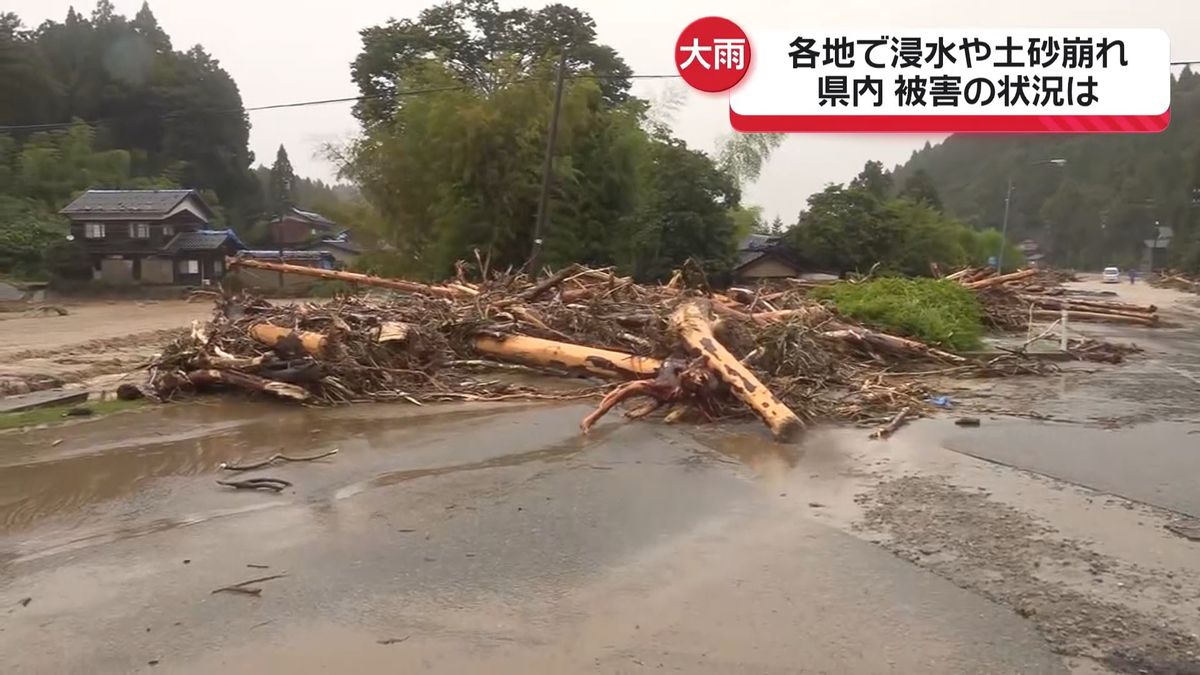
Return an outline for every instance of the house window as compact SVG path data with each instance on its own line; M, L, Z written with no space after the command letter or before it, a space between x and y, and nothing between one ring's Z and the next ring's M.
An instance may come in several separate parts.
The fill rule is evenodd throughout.
M139 239L145 239L149 238L149 223L129 223L129 234L130 238Z
M178 270L180 274L190 274L192 275L199 274L199 260L180 260L178 263Z
M105 225L102 223L85 223L84 228L84 237L90 239L97 239L105 237Z
M162 233L164 237L170 237L174 235L174 230L173 225L163 225Z

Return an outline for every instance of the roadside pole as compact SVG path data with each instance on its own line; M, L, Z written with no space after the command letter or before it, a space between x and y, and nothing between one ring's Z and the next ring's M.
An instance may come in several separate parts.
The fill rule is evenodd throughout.
M543 168L543 179L536 216L532 251L527 265L528 271L532 276L536 277L540 266L543 234L547 217L548 203L548 198L551 182L551 172L564 84L566 57L565 47L561 53L557 71L555 95L552 114L550 119Z

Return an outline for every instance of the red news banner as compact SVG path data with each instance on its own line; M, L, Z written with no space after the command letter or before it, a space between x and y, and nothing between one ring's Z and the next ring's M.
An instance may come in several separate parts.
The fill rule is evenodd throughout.
M748 30L720 17L706 17L690 24L677 39L675 54L678 71L691 86L705 92L728 92L731 125L741 132L833 132L946 133L960 132L1141 133L1166 130L1170 119L1170 47L1166 32L1155 29L835 29Z

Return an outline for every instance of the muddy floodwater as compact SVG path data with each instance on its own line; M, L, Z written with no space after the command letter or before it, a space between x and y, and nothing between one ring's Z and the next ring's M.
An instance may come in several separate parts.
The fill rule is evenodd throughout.
M905 427L887 441L869 441L867 428L813 428L796 444L779 445L756 423L695 426L605 419L586 437L577 428L589 404L368 405L319 410L224 398L158 406L82 423L0 434L0 671L7 673L638 673L1200 673L1200 544L1168 528L1199 514L1200 323L1183 323L1145 340L1146 355L1120 368L1076 367L1049 378L943 383L956 408ZM338 449L331 457L230 473L222 463L253 463L277 453L309 455ZM272 477L293 483L279 494L223 487L218 479ZM983 421L979 428L956 427L953 418L969 409Z

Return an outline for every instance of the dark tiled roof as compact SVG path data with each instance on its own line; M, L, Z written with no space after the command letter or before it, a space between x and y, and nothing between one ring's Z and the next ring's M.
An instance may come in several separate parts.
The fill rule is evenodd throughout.
M199 230L191 232L184 232L177 235L164 246L164 250L169 252L186 251L210 251L218 249L228 241L232 243L236 250L245 249L244 245L232 230Z
M735 267L740 268L745 266L766 255L766 251L757 250L743 250L738 252L738 260Z
M768 249L778 243L778 237L761 234L750 234L739 243L739 251L758 251Z
M70 216L113 216L128 215L152 218L165 216L189 196L194 196L207 218L212 216L208 206L193 190L88 190L62 209L60 213Z
M299 209L293 208L293 212L299 215L303 218L317 224L326 225L334 228L337 224L318 213Z

